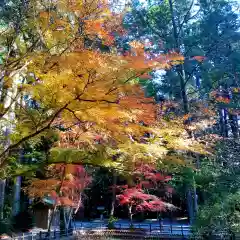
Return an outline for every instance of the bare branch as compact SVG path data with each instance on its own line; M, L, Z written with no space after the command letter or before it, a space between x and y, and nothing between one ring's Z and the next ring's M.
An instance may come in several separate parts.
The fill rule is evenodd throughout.
M180 33L184 24L185 23L191 19L189 18L187 19L188 16L193 6L194 2L194 0L192 0L192 1L189 8L184 16L184 18L182 22L183 23L180 23L178 34L178 37Z

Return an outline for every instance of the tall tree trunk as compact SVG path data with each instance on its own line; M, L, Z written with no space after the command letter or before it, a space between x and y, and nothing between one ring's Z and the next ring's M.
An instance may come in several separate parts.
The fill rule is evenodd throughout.
M186 92L186 79L185 70L183 65L180 65L180 81L181 91L181 95L183 103L183 106L185 114L188 114L189 112L188 100Z
M189 113L188 100L186 92L186 76L184 66L185 65L181 64L177 66L178 70L179 71L177 71L180 78L181 95L183 103L183 106L185 114L187 114ZM175 16L174 11L173 4L172 0L169 0L169 4L171 16L172 23L173 29L173 34L175 42L175 48L178 53L180 52L179 34L178 34L176 21L175 20Z
M228 119L227 121L228 114L226 109L223 110L224 116L224 123L225 129L224 127L225 132L224 134L226 138L227 137L229 136L228 133Z
M71 207L68 209L67 209L63 207L64 227L65 231L68 232L68 231L71 227L71 222L73 215L74 212L72 207Z
M223 110L220 108L218 112L219 112L219 128L221 136L224 136L224 131L225 133L224 128L224 123Z
M6 109L9 107L9 110L5 116L8 120L14 120L15 116L15 112L14 111L16 107L16 103L12 104L11 105L12 99L10 98L13 98L15 93L17 92L17 87L13 88L12 91L9 92L10 89L4 87L4 83L2 83L3 85L1 86L0 93L0 104L3 104ZM0 179L0 219L1 221L4 217L4 212L3 214L4 209L5 195L6 179ZM8 148L11 143L9 136L14 126L11 124L4 130L2 127L1 131L2 129L5 133L4 134L6 138L4 145L3 145L5 150ZM14 80L15 82L15 79L19 79L19 75L17 73Z
M193 207L194 211L194 220L195 220L197 215L198 209L198 197L197 193L196 184L194 176L193 177L193 192L194 200L193 198L194 203Z
M60 213L60 232L63 234L65 234L66 231L64 219L64 209L61 205L59 209Z
M177 72L179 76L180 79L181 95L183 105L184 113L187 114L189 113L189 105L187 96L186 91L186 83L187 81L186 76L185 69L183 64L181 64L177 66ZM196 192L195 181L193 181L193 185L187 190L187 202L188 206L189 218L190 222L192 223L194 219L194 213L196 208L197 210L197 197ZM169 4L170 11L173 29L173 34L175 42L175 47L177 52L180 53L180 48L179 35L175 18L173 2L172 0L168 0ZM193 136L191 131L186 127L186 131L187 131L190 138Z
M22 180L21 176L17 176L15 180L14 189L14 197L13 208L12 215L15 216L19 213L20 209L21 193L21 184ZM24 150L22 149L20 152L19 162L22 163L23 158L24 154Z
M0 179L0 219L1 221L4 217L4 210L5 196L6 180L7 179ZM9 135L11 131L9 128L6 128L5 132L6 140L4 144L5 150L10 144L10 142Z
M192 192L190 187L188 185L186 194L187 196L186 195L187 200L188 214L190 224L193 224L194 215L194 211L193 208L194 210L193 203L193 197Z

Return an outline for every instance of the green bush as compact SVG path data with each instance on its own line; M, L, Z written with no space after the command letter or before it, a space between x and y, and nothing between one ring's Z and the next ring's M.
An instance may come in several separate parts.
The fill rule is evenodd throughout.
M118 219L113 216L109 216L111 217L108 219L108 226L107 224L108 228L109 229L115 229L115 225L114 224Z
M129 229L130 231L134 231L135 229L134 225L132 224L134 223L131 223Z
M234 146L238 151L234 152L234 150L228 146L224 148L224 141L217 151L217 158L215 162L207 161L201 161L201 169L195 173L195 180L201 197L199 200L199 208L193 230L195 234L204 234L207 236L223 233L230 234L239 232L240 226L240 187L239 189L240 178L239 157L239 144L235 145L233 143L229 144ZM231 157L226 157L231 155Z
M199 210L194 229L194 232L209 234L212 234L220 232L235 233L239 232L240 226L240 192L232 194L227 194L218 199L217 197L214 202L210 202L209 204L201 206Z

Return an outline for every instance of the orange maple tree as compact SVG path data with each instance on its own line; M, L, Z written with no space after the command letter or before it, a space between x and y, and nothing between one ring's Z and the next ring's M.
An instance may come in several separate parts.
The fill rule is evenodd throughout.
M63 207L64 211L64 215L65 225L67 229L74 214L76 214L79 208L82 204L83 196L83 192L86 187L91 183L91 179L85 170L83 166L79 165L65 164L53 164L46 169L45 175L45 179L31 179L28 186L25 189L28 194L30 198L37 200L45 204L49 204L53 209L52 216L50 221L49 228L51 227L52 221L56 211L57 207Z
M51 197L55 205L62 206L60 205L66 206L70 206L74 208L78 209L81 203L81 194L85 188L85 187L89 185L91 181L91 179L88 175L85 170L81 165L63 164L55 164L48 167L46 171L46 179L32 179L29 185L26 189L30 197L42 200L46 197Z

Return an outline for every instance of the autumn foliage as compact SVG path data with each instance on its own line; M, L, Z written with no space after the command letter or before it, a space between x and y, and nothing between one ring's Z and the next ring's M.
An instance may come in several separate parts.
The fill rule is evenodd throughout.
M197 145L199 151L203 150L199 144L187 139L184 126L179 119L175 119L171 122L161 118L168 109L168 103L161 106L161 111L159 115L159 106L153 98L146 98L144 90L139 83L139 79L150 80L150 73L155 70L166 69L183 62L184 58L175 52L171 52L164 54L153 54L146 50L144 43L133 41L129 43L129 51L122 52L115 43L115 37L126 33L122 27L123 13L115 14L106 0L76 1L61 0L48 2L44 5L39 1L29 1L29 5L34 10L29 13L27 27L40 38L33 44L23 41L24 47L8 66L8 72L15 71L23 77L23 81L17 84L18 95L28 96L31 107L26 104L19 108L14 132L11 136L12 143L0 154L1 167L8 161L7 157L10 150L17 148L29 140L39 141L40 137L50 130L56 132L59 136L59 140L50 152L44 177L30 181L27 190L30 197L44 201L49 201L56 206L70 206L77 209L81 201L82 192L89 183L90 179L83 168L79 164L112 168L119 173L126 172L133 172L135 184L123 189L118 198L121 204L125 203L132 207L131 212L143 210L160 211L170 207L162 198L146 193L146 189L161 189L165 192L170 192L171 188L165 188L165 183L169 178L156 172L152 167L139 173L139 166L135 167L139 162L154 166L158 161L169 159L174 162L177 158L173 155L169 156L168 152L173 149L177 152L195 151ZM13 84L15 72L8 76L8 85ZM14 64L19 68L11 69ZM185 162L183 157L180 162Z
M64 0L47 2L43 4L37 1L29 1L28 6L30 10L25 28L40 38L34 42L22 41L17 55L10 61L5 70L10 73L5 80L10 89L15 80L15 76L20 76L24 79L21 83L17 83L17 96L21 94L29 98L28 103L34 102L34 107L29 107L25 104L20 108L14 133L11 137L12 143L0 155L2 167L8 161L6 157L11 149L15 149L27 140L36 138L51 128L56 130L62 127L69 130L73 129L74 133L83 131L87 136L87 145L91 142L88 136L102 136L103 140L110 136L112 142L124 142L129 136L125 132L132 133L141 128L135 124L141 120L148 124L153 123L154 117L154 103L144 97L143 91L137 83L138 77L148 75L152 70L168 68L182 61L183 57L171 51L167 54L153 55L146 51L143 43L134 41L129 44L130 50L124 53L120 51L115 43L115 37L125 33L121 23L125 12L115 13L109 2L104 0L83 1L79 0L71 1ZM86 132L86 125L91 126ZM95 143L95 137L91 140Z
M88 175L83 167L79 165L65 164L57 164L49 167L46 172L45 179L35 179L31 180L29 185L26 189L27 193L28 193L29 197L51 205L62 206L69 206L77 209L81 206L82 194L84 190L89 184L91 182L91 178Z
M166 202L168 194L172 194L173 190L167 183L171 178L171 177L156 171L156 167L154 165L141 163L142 164L136 164L135 168L132 174L133 177L131 181L130 185L124 185L116 186L117 190L121 193L116 196L120 205L126 205L128 208L130 220L132 217L135 213L145 211L149 211L158 212L165 211L169 209L174 209L174 206Z

